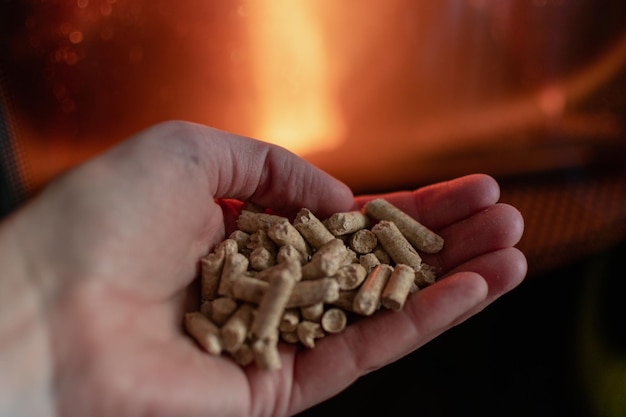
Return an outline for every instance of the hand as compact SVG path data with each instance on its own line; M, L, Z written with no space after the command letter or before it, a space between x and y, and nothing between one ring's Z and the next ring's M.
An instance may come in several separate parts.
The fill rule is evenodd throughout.
M523 226L520 214L509 206L497 204L499 186L490 178L479 174L422 189L385 196L440 233L447 241L442 253L423 259L442 270L446 278L412 296L401 312L384 311L349 327L343 333L319 340L314 350L296 350L294 346L281 347L283 368L277 372L258 371L254 366L243 369L226 358L206 354L182 331L181 318L190 298L196 297L192 282L197 275L198 259L227 234L237 213L237 204L225 199L249 200L288 215L305 206L321 216L356 208L368 200L364 196L355 200L347 187L283 149L200 126L181 123L167 123L153 127L61 177L1 226L0 235L3 262L13 274L2 278L0 315L8 311L28 325L20 327L26 336L13 343L0 321L0 367L10 358L11 343L19 344L34 356L14 355L13 379L25 378L19 372L37 365L28 382L14 386L32 388L31 404L12 406L38 408L68 416L137 416L244 416L292 415L337 393L360 376L405 355L476 312L519 283L525 275L525 257L512 247L520 238ZM6 296L6 277L15 276L14 297ZM28 308L14 310L21 299Z

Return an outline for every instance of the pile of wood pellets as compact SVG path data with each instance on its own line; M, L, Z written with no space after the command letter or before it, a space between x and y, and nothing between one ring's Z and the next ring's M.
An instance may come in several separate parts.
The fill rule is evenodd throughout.
M293 343L314 349L316 339L342 331L354 318L370 316L382 308L400 311L409 295L434 282L436 277L434 269L422 261L420 253L436 253L442 249L444 243L442 238L384 199L376 199L369 202L359 211L336 213L321 221L307 208L300 210L292 222L285 217L269 213L251 204L244 205L237 222L238 229L201 259L201 304L199 310L185 314L185 326L188 333L210 354L231 356L242 367L254 362L260 369L275 370L281 367L278 343Z

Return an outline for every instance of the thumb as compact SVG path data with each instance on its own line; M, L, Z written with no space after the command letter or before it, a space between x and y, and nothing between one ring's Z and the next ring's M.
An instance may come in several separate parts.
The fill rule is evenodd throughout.
M285 214L294 213L304 206L319 215L329 215L334 212L348 210L353 206L354 198L350 189L344 184L286 149L266 143L204 126L186 123L173 125L172 129L183 130L175 135L189 139L209 181L212 194L215 198L249 201Z

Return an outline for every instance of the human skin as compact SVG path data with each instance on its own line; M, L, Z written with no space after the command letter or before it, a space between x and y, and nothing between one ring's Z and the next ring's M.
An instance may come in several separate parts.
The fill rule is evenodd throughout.
M382 195L443 236L446 243L440 254L424 256L426 262L440 269L442 279L409 298L401 312L383 311L349 326L344 332L317 341L315 349L299 350L293 346L280 346L283 367L277 372L260 371L254 366L242 368L227 358L207 355L182 330L182 313L195 307L198 260L233 229L240 202L248 200L289 216L305 206L322 218L336 212L357 209L373 196L356 196L343 184L284 149L203 126L172 121L151 127L58 178L0 224L0 412L0 416L289 416L339 393L361 376L410 353L438 335L476 313L521 282L527 270L524 255L513 247L521 237L524 220L515 208L499 202L499 186L490 176L473 175L415 190Z

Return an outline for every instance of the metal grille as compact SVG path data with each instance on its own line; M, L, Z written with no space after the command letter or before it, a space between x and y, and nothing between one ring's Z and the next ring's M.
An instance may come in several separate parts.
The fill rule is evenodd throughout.
M518 246L527 256L529 263L529 276L555 268L609 248L626 239L626 172L598 175L583 175L575 172L569 177L556 180L528 181L512 184L503 183L501 200L516 206L522 213L525 220L525 233Z

